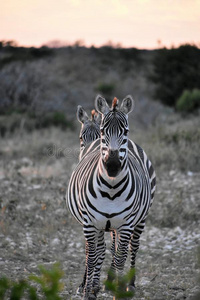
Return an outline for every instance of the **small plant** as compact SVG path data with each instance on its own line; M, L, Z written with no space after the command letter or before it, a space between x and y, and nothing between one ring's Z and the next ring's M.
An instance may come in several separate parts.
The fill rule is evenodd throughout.
M34 300L44 299L45 300L59 300L63 299L59 296L59 292L63 289L63 287L60 281L64 273L60 268L59 264L54 264L50 270L45 269L43 266L39 266L39 268L41 275L38 276L34 275L30 275L28 279L24 280L21 280L13 282L5 277L0 278L0 299L2 300L6 299L13 300L19 300L26 295L27 299ZM43 297L39 297L36 287L32 286L30 282L34 282L39 285L41 293L42 293ZM9 294L9 299L8 297Z
M111 291L115 297L116 300L118 299L131 298L134 296L134 291L127 291L127 287L135 275L135 269L131 269L128 273L123 276L119 276L117 279L117 280L112 281L112 279L107 279L104 284L105 284L105 288L109 291ZM108 277L109 278L114 278L113 274L109 270Z
M177 101L176 106L177 111L188 113L193 112L198 109L200 108L200 90L198 89L193 89L192 91L186 90L184 91Z
M64 274L62 270L60 268L59 264L54 264L54 266L49 270L45 269L43 266L39 266L40 271L41 275L39 276L31 275L29 278L30 280L35 282L39 284L41 288L41 290L47 300L61 300L60 295L59 297L59 292L63 289L63 285L60 283L60 279L62 278Z
M4 277L3 277L1 278L0 279L0 299L4 299L4 297L6 293L6 291L10 288L10 284L8 279Z

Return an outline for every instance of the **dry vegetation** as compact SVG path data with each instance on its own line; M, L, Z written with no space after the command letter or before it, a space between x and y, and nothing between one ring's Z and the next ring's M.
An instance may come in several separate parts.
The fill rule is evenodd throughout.
M154 164L158 178L158 186L155 201L150 212L145 232L142 238L137 264L137 291L134 299L153 299L157 300L172 299L192 299L198 293L198 282L199 266L197 256L200 237L199 231L200 219L199 185L200 169L199 153L200 145L200 120L198 115L182 116L152 100L155 86L147 80L152 68L151 60L154 52L136 51L130 57L115 53L111 55L110 48L100 49L77 48L58 49L46 57L23 61L15 60L0 66L0 83L1 107L4 111L6 103L10 108L9 113L0 116L1 139L0 146L0 259L0 274L12 278L25 277L31 273L37 273L37 265L42 264L48 266L59 260L65 273L63 295L68 299L72 298L81 279L84 268L84 241L80 226L75 222L66 208L64 197L71 171L78 160L79 144L79 125L75 119L76 105L80 104L89 111L93 107L95 95L104 87L109 100L115 95L121 100L126 94L132 94L136 102L135 112L130 116L130 137L145 149ZM107 266L110 262L110 255L107 251L102 280L106 278ZM101 292L99 299L112 299L112 295ZM53 112L64 112L65 118L52 116ZM48 126L52 122L54 126ZM1 53L1 58L5 53Z

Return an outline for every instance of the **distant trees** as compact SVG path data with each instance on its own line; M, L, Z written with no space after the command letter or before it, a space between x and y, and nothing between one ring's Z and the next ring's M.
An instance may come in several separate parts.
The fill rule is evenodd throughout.
M151 99L153 90L155 91L154 98L160 101L164 104L175 108L180 111L191 112L198 110L200 106L196 90L200 90L200 49L193 45L183 45L178 48L166 49L166 48L150 51L133 48L124 49L119 45L108 44L99 48L94 47L88 48L84 47L82 41L77 41L74 45L63 47L57 49L44 46L37 48L18 47L16 41L0 41L0 113L4 113L8 109L17 109L22 111L31 110L41 110L62 111L66 105L67 101L78 102L80 98L91 99L97 91L101 93L106 97L111 98L116 93L120 96L126 91L129 93L137 89L141 95L147 93ZM184 95L180 101L179 99L183 93ZM188 92L184 94L186 89ZM191 94L189 98L188 93Z
M156 84L155 93L155 98L159 100L163 103L169 106L180 108L180 105L176 106L177 101L184 91L185 90L191 91L196 88L196 89L200 89L200 49L195 46L191 45L183 45L178 48L167 49L165 48L157 50L156 54L153 60L154 70L154 74L149 78ZM196 100L193 110L200 107L200 102ZM191 97L184 97L185 101L193 101ZM191 112L191 106L189 103L186 107L190 107L189 111Z

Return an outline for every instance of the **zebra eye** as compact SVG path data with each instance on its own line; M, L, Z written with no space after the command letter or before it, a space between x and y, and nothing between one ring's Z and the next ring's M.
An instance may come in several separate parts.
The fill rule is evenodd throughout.
M101 134L104 134L104 129L102 127L100 130Z
M124 135L126 136L128 134L129 130L127 129L124 130Z

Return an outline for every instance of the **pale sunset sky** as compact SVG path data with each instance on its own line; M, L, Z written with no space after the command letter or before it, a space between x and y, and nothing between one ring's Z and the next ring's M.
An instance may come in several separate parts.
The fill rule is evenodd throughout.
M60 40L61 42L71 44L78 40L83 40L86 46L98 46L105 45L109 40L115 44L119 43L124 47L133 47L149 49L153 49L162 46L170 47L186 43L194 43L200 47L200 0L0 0L0 40L15 40L19 46L40 46L54 40Z

